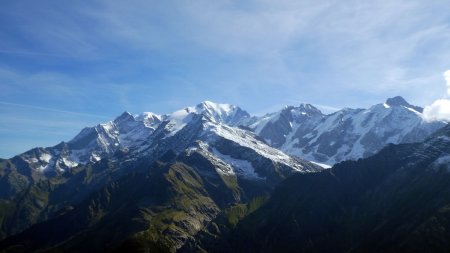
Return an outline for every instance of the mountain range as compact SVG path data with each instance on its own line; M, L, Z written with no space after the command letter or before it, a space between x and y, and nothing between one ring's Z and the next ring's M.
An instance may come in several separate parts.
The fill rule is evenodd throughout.
M340 163L331 169L316 173L294 175L281 183L274 192L266 204L240 221L235 228L220 240L204 237L200 245L209 252L450 252L450 218L450 127L447 126L423 142L410 144L389 145L373 156L356 161L348 161Z
M269 252L279 247L283 240L275 240L273 245L261 247L256 245L259 239L273 237L250 230L261 225L256 217L270 221L277 212L263 211L276 204L293 214L321 209L321 204L328 204L323 197L327 191L345 195L352 181L364 177L365 170L371 171L370 161L377 162L380 154L390 154L382 164L392 162L384 173L389 174L415 162L421 165L415 170L424 170L421 162L430 145L445 137L448 129L446 122L428 122L423 119L422 108L411 105L399 96L367 109L343 109L327 116L311 105L288 106L277 112L258 117L252 116L237 106L213 103L208 101L164 115L146 112L135 116L126 112L112 121L84 129L70 141L46 148L36 148L9 159L0 159L0 240L0 251L11 252L194 252L206 249L213 252L229 249L245 251L239 236L253 240L255 251ZM319 181L336 171L346 175L344 182L321 185ZM311 209L296 205L297 198L313 199L317 193L320 201L311 203ZM313 238L306 242L305 249L321 249L307 246L309 242L320 244L322 239ZM432 163L449 163L444 156L434 157ZM414 151L413 155L405 151L391 154L389 149ZM329 216L343 221L342 217L332 211ZM266 231L272 230L272 225L260 228ZM358 194L364 194L366 187L358 190ZM286 223L292 223L287 212ZM310 216L311 221L322 216Z
M278 148L288 154L309 160L331 165L346 160L355 160L373 155L389 143L393 144L419 142L423 140L438 129L444 126L444 122L428 122L423 119L423 108L409 104L404 98L398 96L389 99L384 103L377 104L367 109L355 109L345 108L329 115L325 115L311 104L302 104L298 107L287 106L280 111L268 114L260 118L249 126L271 146Z

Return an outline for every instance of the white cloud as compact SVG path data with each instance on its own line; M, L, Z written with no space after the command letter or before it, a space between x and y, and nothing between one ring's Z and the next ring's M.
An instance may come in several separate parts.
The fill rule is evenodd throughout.
M435 121L440 120L449 121L450 123L450 100L448 99L438 99L430 105L425 107L424 110L424 118L428 121ZM443 75L445 79L447 87L447 95L450 96L450 70L446 70Z
M450 97L450 70L448 70L444 72L444 77L446 81L447 87L447 93Z
M432 105L426 106L424 110L424 116L427 121L440 121L438 120L450 121L450 100L446 99L440 99L435 101Z

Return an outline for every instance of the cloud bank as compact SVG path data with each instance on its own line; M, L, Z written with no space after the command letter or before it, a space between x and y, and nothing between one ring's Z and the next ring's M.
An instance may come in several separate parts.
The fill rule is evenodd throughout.
M425 107L424 112L424 116L427 121L438 121L442 120L445 121L450 122L450 100L448 99L438 99L430 105ZM447 87L447 97L449 97L450 95L450 70L446 70L443 75L445 79Z
M450 121L450 100L446 99L441 99L437 100L431 105L425 107L424 112L425 119L429 121L437 121L439 120Z
M444 77L446 81L447 87L447 93L450 97L450 70L446 70L448 71L444 72Z

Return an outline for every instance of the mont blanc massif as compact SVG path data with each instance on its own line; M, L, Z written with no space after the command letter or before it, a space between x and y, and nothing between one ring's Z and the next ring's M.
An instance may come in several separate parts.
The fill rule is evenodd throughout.
M276 112L257 117L236 106L206 101L165 115L146 112L136 115L126 112L109 122L85 128L71 140L51 147L33 149L8 159L0 159L0 252L246 252L450 252L450 128L445 121L424 121L423 108L410 104L401 97L394 97L366 109L344 109L326 115L312 105L286 106Z

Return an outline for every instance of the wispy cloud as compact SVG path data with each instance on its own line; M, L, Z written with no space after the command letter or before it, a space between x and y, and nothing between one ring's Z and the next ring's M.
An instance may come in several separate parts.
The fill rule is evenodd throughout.
M70 114L77 117L92 117L87 115L115 115L125 110L136 112L145 111L166 112L207 99L237 104L250 112L265 112L278 110L280 105L298 101L315 104L326 104L320 108L331 111L341 106L366 107L395 95L404 95L412 103L423 105L442 97L442 76L439 70L448 69L450 34L448 1L400 0L349 1L327 0L322 1L270 0L237 1L233 0L176 0L159 1L132 0L127 2L111 0L76 1L66 2L46 0L40 1L6 1L0 10L2 37L0 44L0 101L84 114ZM45 110L15 106L20 109ZM45 111L49 114L61 112Z
M70 111L57 109L44 107L32 105L22 104L13 103L0 101L0 104L10 106L24 108L33 110L37 110L51 112L66 114L70 114L80 116L91 117L103 119L108 119L111 118L106 116L93 114L78 112Z
M138 65L145 68L167 68L169 63L179 77L200 80L196 84L198 89L208 86L236 100L243 100L242 90L273 90L275 85L286 90L276 98L309 90L303 98L313 97L315 101L324 89L332 91L338 89L350 94L354 90L379 97L403 93L422 104L439 95L430 88L426 98L419 92L411 91L425 85L437 87L435 69L441 69L450 53L444 46L449 40L450 29L447 23L449 14L444 11L445 1L396 1L378 0L369 2L353 1L348 2L336 1L251 1L241 2L225 0L213 1L135 1L124 3L117 1L98 0L90 4L73 4L69 12L58 4L36 6L37 12L49 16L49 21L35 22L36 29L20 29L51 55L64 55L108 60L119 59L125 55L133 55L135 63L116 66L127 75L127 68ZM31 12L21 8L17 15L26 20L31 20ZM211 59L223 58L221 63L210 64ZM429 48L440 50L438 54L431 52ZM219 79L222 85L211 85Z

